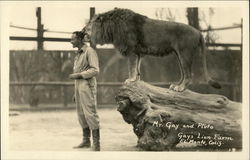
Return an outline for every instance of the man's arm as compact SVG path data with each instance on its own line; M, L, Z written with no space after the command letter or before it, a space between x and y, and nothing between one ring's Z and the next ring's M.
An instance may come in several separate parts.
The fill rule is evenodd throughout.
M83 79L80 73L73 73L69 75L69 78L72 79Z
M98 75L99 71L99 63L97 54L95 50L91 48L89 48L87 52L88 55L87 56L89 64L89 67L91 67L87 70L80 73L80 74L84 80L85 79L91 78L97 75Z

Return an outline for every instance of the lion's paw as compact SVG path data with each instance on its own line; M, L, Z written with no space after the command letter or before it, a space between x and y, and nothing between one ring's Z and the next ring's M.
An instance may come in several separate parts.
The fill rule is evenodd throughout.
M129 83L137 81L136 79L126 79L124 83L126 84L130 84Z
M169 88L169 89L177 92L181 92L185 90L185 87L181 85L179 85L171 84Z
M174 89L176 85L175 84L171 84L169 88L170 90L174 90Z

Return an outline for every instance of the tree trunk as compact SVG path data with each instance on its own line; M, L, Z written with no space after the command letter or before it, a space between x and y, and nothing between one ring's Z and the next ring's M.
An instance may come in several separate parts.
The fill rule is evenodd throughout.
M241 104L228 100L225 96L210 94L201 94L193 92L187 89L183 92L177 92L164 88L156 87L141 81L136 82L124 85L119 91L116 100L119 105L118 110L122 115L124 120L128 123L133 125L133 129L138 138L138 146L144 150L152 150L156 151L169 150L194 150L227 150L232 148L241 149L242 147L241 118Z

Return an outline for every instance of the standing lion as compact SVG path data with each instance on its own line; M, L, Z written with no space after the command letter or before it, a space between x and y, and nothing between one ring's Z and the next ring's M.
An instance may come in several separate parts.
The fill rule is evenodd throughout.
M180 92L184 90L190 83L192 78L191 73L192 63L194 59L194 55L201 52L203 55L203 64L205 79L210 85L216 88L221 88L220 84L211 79L208 74L206 62L206 49L204 40L201 33L196 29L188 25L180 23L165 21L151 19L127 9L117 9L116 9L94 16L91 20L82 30L90 36L91 42L94 46L97 44L113 44L117 50L118 49L121 54L129 57L129 78L124 82L126 83L140 79L140 69L141 59L144 55L161 56L165 56L173 52L177 56L178 62L181 72L181 81L177 84L171 84L170 89Z

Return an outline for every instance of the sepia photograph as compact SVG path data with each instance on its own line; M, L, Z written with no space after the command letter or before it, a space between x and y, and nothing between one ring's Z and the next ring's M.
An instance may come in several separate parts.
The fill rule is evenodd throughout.
M61 159L156 159L182 159L249 160L249 152L249 10L248 1L112 1L4 1L0 3L1 59L1 159L5 160L28 159L32 160Z

